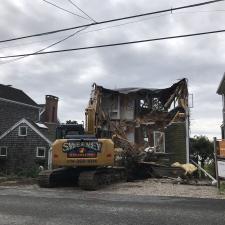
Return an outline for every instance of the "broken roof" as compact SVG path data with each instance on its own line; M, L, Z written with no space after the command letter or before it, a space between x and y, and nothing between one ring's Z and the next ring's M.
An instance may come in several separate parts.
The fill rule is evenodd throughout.
M123 94L138 93L144 93L148 92L150 94L161 94L163 92L173 92L176 88L178 86L182 83L186 83L186 79L184 78L178 82L173 84L171 87L162 89L150 88L141 88L135 87L127 88L109 89L105 88L101 86L95 85L99 88L102 89L103 92L111 92Z
M0 98L13 101L20 103L27 104L27 105L36 106L38 107L38 104L33 100L26 94L21 90L14 88L8 85L6 85L0 84Z
M141 96L151 95L155 97L158 97L163 104L164 104L170 99L171 95L173 95L177 88L185 86L187 91L187 82L185 78L182 79L176 83L174 83L171 87L162 89L146 88L128 88L112 89L108 89L101 86L95 85L95 88L99 89L101 92L106 93L122 94L126 95L131 94L137 94Z
M114 89L114 91L116 91L122 94L136 93L139 92L153 91L153 92L157 90L158 89L153 89L139 88L136 87L132 88L124 88Z

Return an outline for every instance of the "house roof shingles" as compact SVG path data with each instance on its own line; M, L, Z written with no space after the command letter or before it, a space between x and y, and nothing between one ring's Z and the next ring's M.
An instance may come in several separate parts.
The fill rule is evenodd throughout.
M34 101L26 94L21 90L6 85L0 84L0 98L17 102L30 105L33 106L39 107L39 105Z

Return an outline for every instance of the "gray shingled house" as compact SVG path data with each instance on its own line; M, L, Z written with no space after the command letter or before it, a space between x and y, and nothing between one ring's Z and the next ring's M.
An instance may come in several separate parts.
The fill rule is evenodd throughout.
M222 97L222 104L223 108L222 111L223 121L221 127L221 135L223 140L225 137L225 125L224 127L225 121L225 72L221 81L217 90L217 94L221 95Z
M55 129L58 123L57 114L58 98L50 95L46 95L46 104L39 105L21 90L15 88L8 85L4 85L0 84L0 172L4 174L31 174L33 170L41 165L41 166L48 167L50 145L54 139L55 133Z

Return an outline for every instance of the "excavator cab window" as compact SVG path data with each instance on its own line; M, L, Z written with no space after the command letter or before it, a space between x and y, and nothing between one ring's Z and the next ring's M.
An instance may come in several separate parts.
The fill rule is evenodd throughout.
M75 137L76 136L80 135L84 135L84 128L82 124L75 124L77 125L71 124L65 124L58 126L56 129L56 139L70 139Z

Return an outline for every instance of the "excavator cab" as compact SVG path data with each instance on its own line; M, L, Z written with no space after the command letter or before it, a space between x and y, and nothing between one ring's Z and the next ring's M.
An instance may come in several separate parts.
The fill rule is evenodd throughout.
M74 137L74 136L83 135L84 135L84 129L83 124L63 124L59 125L56 129L56 140L59 139L70 139Z

